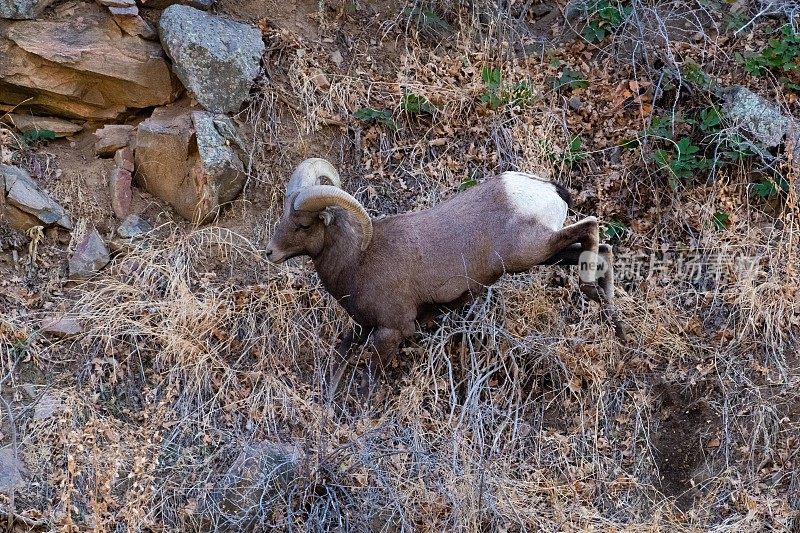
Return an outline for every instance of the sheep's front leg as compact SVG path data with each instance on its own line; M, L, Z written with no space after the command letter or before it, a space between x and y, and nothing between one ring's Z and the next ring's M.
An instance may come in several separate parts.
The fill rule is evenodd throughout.
M373 330L371 341L373 352L369 359L365 375L361 385L361 392L362 396L367 396L371 389L375 376L387 366L395 356L405 335L399 330L390 328L380 327Z
M332 362L328 382L328 399L332 400L338 388L345 371L348 366L349 360L349 353L352 346L359 336L358 342L360 342L360 335L357 335L355 331L350 331L340 338L336 351L336 359Z

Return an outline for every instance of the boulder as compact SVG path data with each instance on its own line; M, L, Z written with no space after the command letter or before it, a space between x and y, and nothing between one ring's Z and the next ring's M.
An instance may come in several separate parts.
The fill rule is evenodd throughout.
M50 131L57 137L64 137L72 135L82 130L83 127L67 120L51 117L40 117L36 116L11 113L3 115L2 121L7 124L11 125L23 133L38 131Z
M154 110L152 116L139 124L136 137L135 165L136 169L135 178L140 187L170 204L179 214L191 220L194 215L194 210L198 202L198 196L192 184L186 183L188 174L189 143L193 132L190 113L179 107L167 107Z
M109 263L110 259L110 254L102 238L99 234L96 229L92 228L84 237L78 245L69 261L69 275L70 279L85 279L90 277L96 273Z
M46 20L26 21L0 21L0 103L38 114L98 120L112 120L128 110L157 106L172 102L181 88L171 73L161 45L123 32L106 9L93 3L71 2L56 7L54 15Z
M168 56L172 59L174 72L204 108L215 113L237 112L247 97L253 81L260 71L260 62L264 49L261 31L254 26L213 15L188 6L172 5L165 9L159 21L159 31L162 44Z
M122 168L114 167L111 172L109 178L109 185L112 208L117 219L123 219L130 214L132 195L131 185L132 179L131 172Z
M0 198L0 221L8 225L14 231L21 232L24 237L30 228L42 225L42 223L39 219L32 215L23 211L8 203L5 198ZM30 240L25 236L25 243Z
M48 5L52 4L55 0L0 0L0 18L15 19L35 19Z
M774 147L784 142L793 142L794 160L800 159L800 123L793 117L785 114L774 104L746 88L741 86L735 86L725 91L725 101L723 109L726 117L733 121L735 125L745 131L767 147Z
M175 107L156 109L151 117L140 124L138 128L135 153L136 181L147 191L170 204L182 217L198 223L207 221L215 216L222 205L231 201L240 193L246 179L245 166L245 152L231 120L227 116Z
M207 112L196 111L191 114L194 127L198 157L190 169L190 180L203 190L200 194L201 200L198 210L208 216L216 214L220 206L229 203L240 194L246 179L246 172L243 161L245 157L242 141L238 137L233 122L226 115L213 115Z
M103 157L110 157L115 155L117 151L129 145L133 137L135 127L128 125L107 125L102 128L96 130L94 134L98 139L94 147L96 155Z
M0 185L5 195L4 215L16 229L24 231L38 225L46 226L57 225L65 229L72 229L72 224L69 216L63 208L45 192L40 189L36 183L25 170L9 165L0 165Z

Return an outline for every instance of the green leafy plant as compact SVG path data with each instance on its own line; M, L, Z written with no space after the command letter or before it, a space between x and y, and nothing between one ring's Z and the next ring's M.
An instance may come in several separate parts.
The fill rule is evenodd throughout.
M726 137L722 143L720 151L721 157L721 162L737 163L757 154L753 148L753 143L738 134L733 134Z
M448 31L453 30L448 22L432 9L416 7L412 9L404 9L402 13L410 18L415 20L417 25L427 29Z
M382 123L388 127L393 131L398 131L399 127L395 121L390 110L386 109L378 109L367 107L359 109L353 113L354 118L368 123L371 122L377 122Z
M697 87L703 89L710 89L713 84L712 79L702 68L699 64L692 60L687 60L682 67L681 71L684 78Z
M433 115L437 110L437 108L423 96L416 95L412 92L405 92L401 101L401 108L410 115L426 114Z
M598 0L591 8L592 13L587 24L582 31L582 35L588 42L601 42L609 34L616 30L632 12L632 5L625 6L619 3L606 0Z
M485 66L481 72L481 77L485 84L485 90L480 99L483 102L488 104L491 109L495 110L505 105L510 105L520 107L524 107L530 104L533 98L533 90L531 84L527 81L520 81L509 87L503 81L501 71L496 68Z
M800 84L796 81L800 72L800 33L796 33L789 24L781 28L781 36L769 39L766 46L760 52L752 52L743 54L737 53L736 58L750 74L759 77L763 76L769 71L777 72L778 80L786 87L793 90L800 90ZM791 74L795 77L790 78Z
M56 137L56 133L50 130L39 129L35 129L24 133L21 137L23 141L28 143L45 140L54 140Z
M486 103L493 109L499 108L504 102L502 95L502 77L499 69L486 66L484 66L481 72L481 77L485 84L486 88L484 93L481 97L481 101Z
M759 183L753 184L752 186L757 196L766 199L774 197L778 195L782 192L787 194L789 191L789 182L784 178L778 175L778 177L765 180Z
M720 108L716 105L712 105L700 111L697 124L700 130L706 133L712 133L718 130L722 122L722 116Z
M458 192L462 192L474 186L478 183L473 177L469 177L467 178L466 178L460 183L458 188Z
M344 7L345 11L348 15L352 15L358 12L360 8L357 1L346 1Z
M667 117L655 115L651 119L650 125L645 130L640 132L635 137L623 141L620 145L621 148L632 149L638 148L641 144L642 139L649 137L654 137L658 139L663 139L672 140L672 134L670 130L671 122Z
M727 30L732 31L738 31L741 29L749 22L750 18L746 13L737 13L729 12L724 18Z
M517 107L526 107L533 101L534 93L530 82L526 81L518 81L512 88L510 94L510 104Z
M56 136L55 132L50 130L34 129L23 133L16 138L16 142L20 150L27 150L31 148L33 144L43 141L55 140Z
M723 230L727 228L730 224L730 215L723 211L716 211L712 217L711 221L716 230Z
M671 149L659 149L654 152L652 158L658 164L660 169L668 172L669 185L673 190L677 190L680 184L681 180L692 176L695 172L708 168L710 163L706 158L701 155L697 155L700 151L700 147L693 144L690 138L686 137L682 137L678 141L671 145Z
M552 78L552 86L555 91L558 91L565 88L574 89L586 88L590 85L583 75L579 72L568 68L564 68L557 78Z
M611 219L608 223L603 231L604 236L609 239L618 239L622 237L628 230L627 226L616 218Z
M561 154L560 158L561 162L570 166L585 159L589 154L582 148L582 139L577 135L572 137L566 150Z

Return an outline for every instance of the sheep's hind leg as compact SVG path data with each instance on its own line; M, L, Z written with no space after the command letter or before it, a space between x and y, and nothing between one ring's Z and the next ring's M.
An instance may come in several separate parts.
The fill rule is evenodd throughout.
M593 290L585 291L589 298L600 303L603 301L611 302L614 298L614 286L613 257L611 246L601 243L598 247L598 255L600 259L597 263L597 285L601 291ZM582 245L575 243L555 254L540 264L545 265L579 265L583 252Z
M606 322L613 326L617 337L624 341L626 336L623 322L619 319L619 313L614 304L614 275L612 246L605 244L599 244L597 254L596 283L590 284L584 282L582 277L581 289L589 298L601 304L602 313ZM585 260L583 244L574 242L546 260L541 264L564 265L580 265Z
M573 253L575 249L574 245L579 244L578 259L573 263L579 266L582 291L594 300L599 301L599 296L597 292L597 266L599 262L599 227L596 217L587 217L587 218L557 231L551 237L548 244L554 255L564 252Z

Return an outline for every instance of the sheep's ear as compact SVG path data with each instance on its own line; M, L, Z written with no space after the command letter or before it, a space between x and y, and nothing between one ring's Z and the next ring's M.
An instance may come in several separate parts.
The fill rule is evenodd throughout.
M333 221L334 217L333 213L328 209L324 209L324 210L320 212L319 217L323 222L325 226L329 226Z

